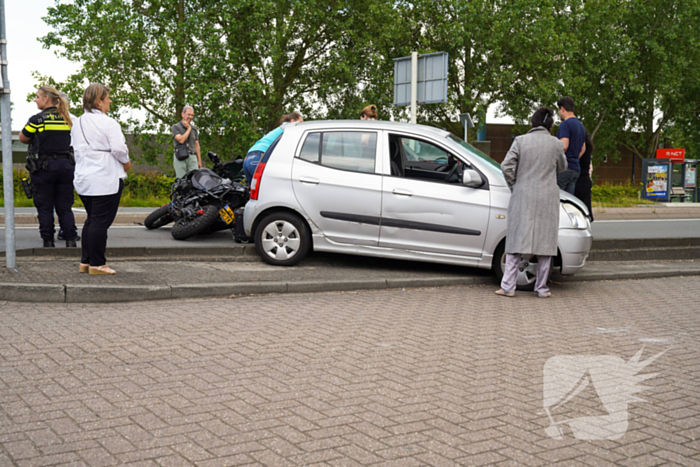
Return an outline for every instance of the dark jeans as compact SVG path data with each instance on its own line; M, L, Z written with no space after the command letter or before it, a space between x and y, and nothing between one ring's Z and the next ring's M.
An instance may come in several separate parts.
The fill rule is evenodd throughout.
M96 196L80 196L81 199L87 212L87 219L83 227L81 244L82 248L82 254L81 263L96 267L106 265L106 260L105 255L107 239L107 231L113 222L116 216L123 187L123 180L120 180L118 192L110 195Z
M558 174L557 179L557 183L559 188L573 195L575 190L576 182L581 172L577 171L568 169L563 172Z
M46 171L42 169L31 174L31 180L34 192L33 201L38 213L39 228L42 239L54 239L54 209L58 217L60 226L66 240L74 239L78 235L72 208L74 201L74 189L73 185L74 173L74 166L69 160L61 159L49 159Z
M246 179L246 183L249 187L255 172L258 164L264 154L262 151L252 151L247 154L243 164L243 169Z

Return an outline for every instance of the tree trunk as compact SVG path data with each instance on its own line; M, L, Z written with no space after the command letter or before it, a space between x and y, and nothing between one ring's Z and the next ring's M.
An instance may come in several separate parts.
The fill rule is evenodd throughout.
M177 12L177 28L175 36L176 72L174 96L174 102L175 106L174 113L174 122L181 121L181 111L185 104L185 50L185 13L184 0L179 0Z

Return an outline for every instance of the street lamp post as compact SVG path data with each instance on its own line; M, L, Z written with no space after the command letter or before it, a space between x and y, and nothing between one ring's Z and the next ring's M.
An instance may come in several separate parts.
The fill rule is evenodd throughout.
M12 144L11 121L10 86L7 67L7 43L5 9L4 0L0 0L0 69L1 73L0 102L0 117L2 121L2 148L3 170L4 205L5 219L6 267L12 269L16 268L15 235L14 200L12 154Z

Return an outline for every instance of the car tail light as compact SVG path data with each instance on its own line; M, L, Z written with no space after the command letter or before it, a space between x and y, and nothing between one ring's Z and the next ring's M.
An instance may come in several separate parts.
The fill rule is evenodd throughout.
M252 179L250 185L250 199L254 200L258 199L259 192L262 175L266 165L277 145L282 138L281 134L271 145L266 152L262 157L259 162L255 171Z
M251 183L250 188L250 199L257 200L259 192L260 184L262 176L266 163L261 160L258 164Z

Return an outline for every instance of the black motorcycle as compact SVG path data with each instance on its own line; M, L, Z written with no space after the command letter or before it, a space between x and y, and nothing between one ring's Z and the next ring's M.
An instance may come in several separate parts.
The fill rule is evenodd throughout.
M214 164L213 169L204 168L191 171L175 181L171 188L171 202L157 209L145 219L144 224L148 229L154 229L175 222L171 232L174 239L183 240L199 235L227 229L233 229L235 225L235 217L234 210L244 205L249 200L249 189L242 183L242 159L223 164L216 153L209 152L208 157Z

